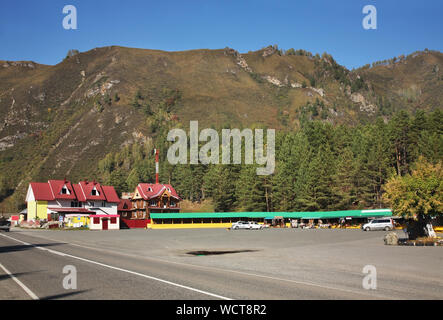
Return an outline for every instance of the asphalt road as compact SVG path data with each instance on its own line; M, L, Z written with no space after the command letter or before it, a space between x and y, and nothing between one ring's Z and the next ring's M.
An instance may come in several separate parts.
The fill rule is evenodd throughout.
M358 230L285 230L241 231L211 230L124 230L105 232L79 231L31 231L14 229L9 233L0 232L0 299L84 299L88 300L115 299L135 300L204 299L387 299L443 299L443 251L441 247L396 247L384 246L382 239L385 232L365 232ZM373 290L364 289L362 283L365 275L362 270L365 265L375 265L377 272L377 288ZM71 265L77 269L77 289L65 289L63 267ZM222 251L228 253L213 255L188 255L189 251Z

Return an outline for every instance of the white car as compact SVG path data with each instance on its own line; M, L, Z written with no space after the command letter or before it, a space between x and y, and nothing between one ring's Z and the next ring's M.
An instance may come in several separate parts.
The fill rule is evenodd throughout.
M383 230L388 231L393 230L394 226L393 222L391 218L378 218L380 219L375 219L370 221L370 222L363 225L362 228L364 231Z
M243 229L252 230L256 230L263 229L263 226L255 222L251 222L239 221L234 223L233 223L231 227L234 230Z

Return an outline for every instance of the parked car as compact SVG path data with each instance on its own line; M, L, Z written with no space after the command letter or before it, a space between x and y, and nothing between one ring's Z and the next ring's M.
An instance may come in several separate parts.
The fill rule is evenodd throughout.
M0 230L4 230L9 233L10 229L11 222L6 219L4 219L0 218Z
M234 230L243 229L252 230L256 230L263 229L263 226L255 222L251 222L239 221L234 223L233 223L231 227Z
M384 230L387 231L393 230L394 226L393 221L391 218L378 218L380 219L375 219L363 225L362 228L365 231Z

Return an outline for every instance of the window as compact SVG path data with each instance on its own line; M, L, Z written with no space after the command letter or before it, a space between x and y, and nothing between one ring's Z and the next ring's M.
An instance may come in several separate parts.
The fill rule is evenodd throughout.
M174 201L171 200L170 202L170 206L172 207L176 207L174 206L176 205Z
M79 201L75 200L73 201L71 201L71 207L75 208L79 208L81 207L81 203Z
M150 206L155 207L157 206L157 204L156 200L151 200L149 204Z
M101 207L106 207L106 201L102 201L102 203Z
M100 194L96 188L94 187L91 192L91 195L94 196L99 196Z
M67 185L64 185L61 190L60 194L67 195L69 195L70 194L69 189L65 186Z
M148 192L152 192L152 188L150 187L148 187Z
M94 217L93 222L95 224L100 224L100 218L98 217Z
M117 222L117 218L115 217L111 217L110 222L112 224L116 224Z

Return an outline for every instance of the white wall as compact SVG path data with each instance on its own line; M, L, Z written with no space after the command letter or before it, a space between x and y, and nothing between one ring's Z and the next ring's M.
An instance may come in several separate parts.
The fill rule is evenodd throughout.
M100 223L98 224L94 224L94 219L95 218L91 217L89 226L90 230L102 230L103 226L102 220L104 219L101 216L100 219ZM112 219L108 218L108 230L119 230L120 228L120 224L119 217L116 217L116 223L114 224L111 223L111 220Z
M94 205L95 206L90 206L88 201L85 206L86 209L96 212L97 215L105 214L112 215L117 215L117 204L115 203L106 203L106 207L102 207L102 202L100 202L90 203Z

